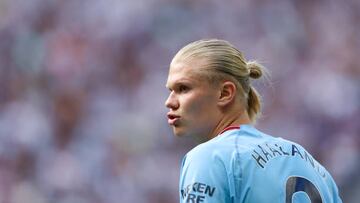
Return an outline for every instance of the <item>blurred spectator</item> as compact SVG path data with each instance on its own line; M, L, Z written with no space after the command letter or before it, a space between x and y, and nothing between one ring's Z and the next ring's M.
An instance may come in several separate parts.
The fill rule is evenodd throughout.
M167 91L164 86L171 57L178 48L196 39L215 37L231 41L246 54L248 59L256 58L265 63L272 73L271 83L258 84L264 99L264 115L257 125L264 131L302 143L332 173L339 186L344 202L359 202L360 178L359 174L360 144L359 133L360 105L360 40L359 36L360 1L284 1L268 2L247 0L223 2L217 1L178 1L170 2L162 0L114 1L79 0L71 1L41 0L1 0L0 8L0 202L73 203L152 202L160 203L177 202L179 165L182 155L192 147L191 141L175 139L166 124L164 103Z

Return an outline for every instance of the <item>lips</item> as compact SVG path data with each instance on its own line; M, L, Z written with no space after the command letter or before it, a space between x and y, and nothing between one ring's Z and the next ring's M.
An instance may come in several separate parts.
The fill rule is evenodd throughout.
M175 125L178 121L180 117L181 116L179 116L175 114L169 113L167 114L168 120L168 124L171 125Z

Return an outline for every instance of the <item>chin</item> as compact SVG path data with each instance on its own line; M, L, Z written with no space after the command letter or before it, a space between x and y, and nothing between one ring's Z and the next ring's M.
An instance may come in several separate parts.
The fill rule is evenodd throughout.
M173 132L175 136L180 137L186 137L187 135L186 131L184 129L177 127L173 127Z
M184 135L184 133L175 129L173 129L173 134L178 137L183 137Z

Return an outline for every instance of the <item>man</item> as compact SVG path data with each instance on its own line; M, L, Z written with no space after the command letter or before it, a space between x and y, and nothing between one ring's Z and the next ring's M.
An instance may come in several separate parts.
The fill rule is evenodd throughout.
M328 203L341 202L336 185L330 174L300 145L283 139L270 136L259 131L252 126L260 112L260 96L251 84L251 80L261 77L265 69L258 62L247 62L239 51L227 41L213 39L193 42L184 47L176 54L171 63L167 83L170 94L165 104L168 109L168 123L172 126L174 134L179 137L189 136L201 143L193 149L184 157L181 168L180 187L180 202L205 202L209 203L248 202L262 203L269 202L324 202Z

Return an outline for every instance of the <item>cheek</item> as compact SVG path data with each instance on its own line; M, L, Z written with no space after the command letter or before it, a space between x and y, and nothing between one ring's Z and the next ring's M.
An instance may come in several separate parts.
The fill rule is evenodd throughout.
M200 119L209 115L210 114L211 116L211 112L215 111L216 106L212 95L201 95L197 94L199 95L195 95L191 98L189 98L186 109L187 113L197 117L194 119Z

